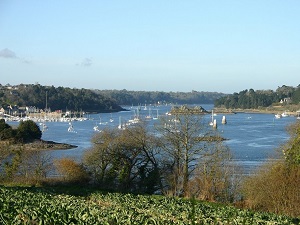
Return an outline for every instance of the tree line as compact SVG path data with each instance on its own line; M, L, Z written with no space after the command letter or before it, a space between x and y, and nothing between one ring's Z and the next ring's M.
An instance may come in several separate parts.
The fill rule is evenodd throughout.
M28 85L22 84L15 86L0 86L0 105L4 108L10 105L14 106L15 105L20 107L23 106L34 106L40 109L51 109L52 111L59 110L85 111L88 112L113 112L120 111L124 110L116 101L105 96L94 92L88 89L81 89L60 87L48 86L43 86L39 84L30 84Z
M248 89L241 91L238 93L233 93L233 94L216 99L214 103L215 107L222 107L234 109L236 108L247 109L263 107L268 107L281 101L282 101L282 104L290 104L288 103L296 104L300 104L300 84L296 87L287 86L283 85L282 87L277 87L276 91L270 90L258 90L256 91L252 89Z
M116 100L120 105L130 105L159 104L157 103L164 104L168 103L179 104L211 104L217 99L221 97L226 96L226 94L215 92L192 91L190 92L173 92L151 91L131 91L125 89L121 90L93 90L97 93L103 94L103 95Z

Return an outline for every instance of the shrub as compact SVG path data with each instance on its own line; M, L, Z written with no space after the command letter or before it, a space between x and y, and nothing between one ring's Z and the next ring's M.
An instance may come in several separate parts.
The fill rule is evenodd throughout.
M283 162L275 162L264 166L257 174L253 176L248 178L245 182L243 186L243 190L246 198L246 205L251 208L256 210L260 210L282 214L286 214L292 216L300 216L300 166L294 165L288 165Z
M79 164L72 159L67 158L63 158L55 161L54 163L58 173L62 176L64 182L69 183L86 183L88 180L88 175L84 169L82 165Z

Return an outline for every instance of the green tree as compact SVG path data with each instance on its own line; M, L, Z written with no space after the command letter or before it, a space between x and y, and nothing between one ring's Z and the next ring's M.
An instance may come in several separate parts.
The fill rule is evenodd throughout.
M115 162L114 155L116 140L119 134L119 130L110 129L106 129L99 133L95 134L92 139L92 143L93 143L92 147L85 152L83 158L83 163L89 174L92 182L97 185L101 186L103 188L110 188L108 187L114 188L114 181L117 175L114 166Z
M0 119L0 140L5 140L13 138L14 134L12 127L6 123L4 119Z
M106 129L93 137L93 147L84 154L84 164L94 182L104 188L139 192L152 194L156 190L160 188L158 162L156 158L158 149L156 145L157 142L155 137L148 132L145 125L142 123L133 127L129 127L124 130Z
M287 163L292 164L299 165L300 167L300 123L298 122L289 126L288 131L291 137L289 141L286 144L283 149L284 156Z
M16 139L19 141L24 142L30 142L36 139L41 139L42 135L42 133L39 127L35 122L31 120L26 120L28 121L21 121L17 129Z

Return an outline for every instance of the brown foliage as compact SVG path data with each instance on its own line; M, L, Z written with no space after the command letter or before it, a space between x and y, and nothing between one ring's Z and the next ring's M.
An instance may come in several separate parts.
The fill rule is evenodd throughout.
M201 200L216 202L233 202L239 199L239 190L241 182L241 168L234 164L231 159L231 155L229 149L223 146L220 143L212 145L214 146L211 150L211 154L207 154L207 156L202 158L199 162L193 174L193 178L189 181L189 195Z
M82 166L78 163L72 159L67 158L63 158L55 161L55 166L58 172L62 177L65 183L83 183L87 182L88 178L88 175Z
M296 217L300 216L300 166L295 165L291 166L281 162L271 163L265 166L255 175L251 177L246 180L243 186L243 190L246 198L246 205L250 208L257 210L261 210L281 214L285 214Z

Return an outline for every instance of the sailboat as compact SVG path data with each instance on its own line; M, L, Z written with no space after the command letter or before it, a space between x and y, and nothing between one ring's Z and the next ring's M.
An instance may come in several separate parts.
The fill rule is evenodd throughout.
M122 123L122 119L120 115L119 117L119 122L118 129L122 129L123 131L125 129L124 125Z
M278 119L282 118L282 115L278 113L279 114L275 114L275 118Z
M44 132L47 130L48 130L48 126L44 123L46 122L42 122L41 124L40 122L40 125L42 129L41 131Z
M99 128L97 124L97 122L93 128L93 130L97 132L101 132L101 130L99 130Z
M159 116L158 114L158 110L157 108L157 113L156 117L153 117L153 120L157 120Z
M111 115L110 122L113 122L114 121L112 117L112 113L109 115Z
M281 116L284 117L288 117L289 116L287 112L286 111L282 113Z
M73 126L71 122L69 122L68 132L72 132L76 133L76 131L75 131Z
M151 112L151 108L149 106L149 114L146 116L144 117L147 119L152 119Z

